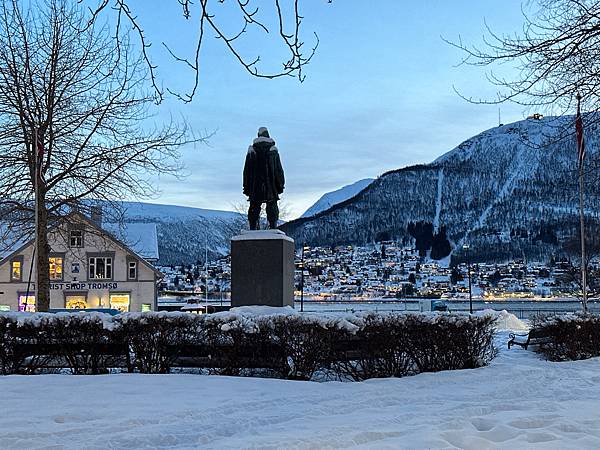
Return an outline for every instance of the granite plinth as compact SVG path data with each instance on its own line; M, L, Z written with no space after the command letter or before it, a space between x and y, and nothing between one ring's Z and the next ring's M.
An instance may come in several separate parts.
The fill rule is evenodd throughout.
M294 240L278 230L259 230L245 232L231 239L231 307L255 305L260 305L280 307L285 306L294 306Z

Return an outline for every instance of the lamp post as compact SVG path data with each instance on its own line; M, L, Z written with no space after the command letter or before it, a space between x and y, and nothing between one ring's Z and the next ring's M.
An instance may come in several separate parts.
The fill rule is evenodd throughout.
M303 312L304 294L304 258L305 250L309 248L307 247L303 244L302 248L301 257L301 261L300 265L301 271L301 310L299 311Z
M470 261L469 254L469 245L464 243L463 248L465 252L467 260L468 279L469 293L469 298L470 314L473 314L472 292L471 271Z

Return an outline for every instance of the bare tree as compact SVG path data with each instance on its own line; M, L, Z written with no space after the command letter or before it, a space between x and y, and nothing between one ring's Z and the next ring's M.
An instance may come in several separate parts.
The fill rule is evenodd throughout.
M475 100L469 95L468 100L480 103L499 103L508 101L530 107L544 107L550 110L564 112L573 109L577 93L582 94L582 110L597 110L600 94L600 3L596 0L534 0L527 3L532 11L531 16L523 12L524 22L521 33L513 35L499 35L489 28L482 47L465 44L460 40L447 42L463 51L465 55L462 63L479 66L494 67L509 66L515 76L504 77L489 71L488 80L499 88L496 99Z
M162 0L169 2L175 14L180 14L185 21L195 20L197 24L197 38L191 49L186 52L191 56L183 56L173 50L171 45L162 41L162 45L175 60L191 71L193 80L192 87L184 94L167 86L167 92L186 102L192 101L198 87L201 64L201 50L207 39L214 36L222 42L227 52L252 76L271 79L288 76L296 76L301 83L305 77L303 69L311 60L318 46L318 36L314 32L314 43L312 47L307 48L302 37L302 23L304 18L300 11L300 0L273 1L269 7L257 0L199 0L195 2L191 0ZM118 35L123 27L130 26L135 32L143 58L149 70L157 102L163 101L165 90L158 85L157 67L153 62L151 49L152 39L147 36L136 9L140 10L148 5L143 2L135 6L132 0L77 0L88 5L92 24L103 15L110 16L115 24L115 34ZM259 33L265 37L274 36L270 41L275 41L283 51L279 67L275 69L265 69L258 67L263 62L260 54L249 56L242 51L242 41L248 42L244 37L252 33ZM239 23L238 28L230 33L230 23L219 18L237 16ZM256 44L258 39L252 39ZM325 0L331 4L332 0Z
M587 288L589 297L597 297L600 293L600 279L598 279L598 272L593 270L593 266L592 262L600 257L600 230L597 224L588 222L586 225L588 232L585 239L585 257L584 266L588 281ZM574 236L564 241L562 245L563 250L569 257L571 263L562 280L566 285L572 287L572 294L581 298L583 291L582 280L581 275L582 271L581 266L581 238L579 233L574 233Z
M37 252L39 284L36 288L38 309L44 312L49 306L48 227L74 208L84 209L93 205L89 199L111 202L128 194L142 199L155 191L150 178L155 174L175 174L179 173L178 149L181 145L196 141L185 124L171 122L158 126L148 125L155 105L152 89L145 89L149 74L144 58L133 52L126 33L122 30L115 34L92 19L78 6L67 0L52 0L25 2L7 0L0 8L0 213L11 228L18 227L20 236L31 236L36 197L38 229ZM114 204L113 211L119 211L118 204Z

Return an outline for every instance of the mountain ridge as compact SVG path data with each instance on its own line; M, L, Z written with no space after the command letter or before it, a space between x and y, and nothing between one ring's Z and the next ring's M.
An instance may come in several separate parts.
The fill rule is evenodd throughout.
M573 173L577 162L574 132L574 118L569 116L524 120L486 130L469 139L427 164L420 164L387 171L356 195L312 217L298 219L283 225L282 229L296 239L313 245L364 244L386 236L410 242L407 230L408 223L422 221L433 223L436 228L444 226L455 250L465 243L490 251L490 258L541 257L559 249L556 245L540 245L536 238L549 228L560 238L571 236L576 225L573 207L576 203L577 183ZM587 183L589 220L597 221L600 204L600 193L595 183ZM592 125L585 130L589 159L597 157L597 129ZM510 239L516 228L528 229L528 241Z
M336 190L325 193L310 207L299 217L308 217L313 216L320 212L324 211L341 202L353 197L361 191L375 180L371 178L366 178L344 186Z

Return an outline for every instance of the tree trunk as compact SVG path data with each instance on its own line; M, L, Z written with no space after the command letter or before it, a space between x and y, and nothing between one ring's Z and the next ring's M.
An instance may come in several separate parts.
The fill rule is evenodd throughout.
M37 264L36 268L37 274L36 299L37 307L37 311L46 312L50 309L50 291L49 268L49 252L50 248L48 242L47 230L48 226L48 214L45 203L45 187L41 181L38 188L37 207L38 220L36 256L37 254Z

